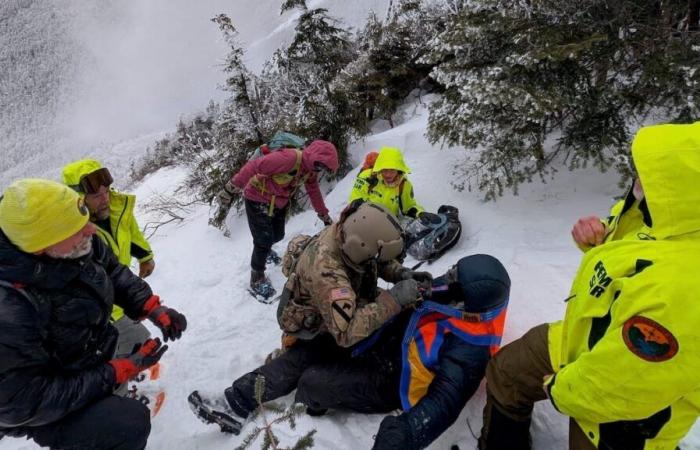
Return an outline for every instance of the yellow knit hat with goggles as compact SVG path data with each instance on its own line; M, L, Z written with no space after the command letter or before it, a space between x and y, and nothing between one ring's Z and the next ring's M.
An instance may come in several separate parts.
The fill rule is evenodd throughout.
M88 210L80 196L69 187L53 181L41 179L22 179L11 184L5 191L0 203L0 228L6 234L10 241L23 251L29 253L37 252L62 241L72 236L83 228L89 220Z

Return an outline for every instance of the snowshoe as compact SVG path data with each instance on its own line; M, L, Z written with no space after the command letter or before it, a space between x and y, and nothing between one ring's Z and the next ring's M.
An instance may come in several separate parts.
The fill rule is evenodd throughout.
M200 420L206 424L215 424L219 425L221 432L237 435L239 434L246 420L238 416L231 410L224 398L214 399L203 398L198 391L194 390L188 397L188 402L192 411Z
M165 391L161 390L155 392L142 388L140 391L135 383L127 391L125 397L134 399L139 401L151 411L151 416L152 418L157 416L165 402L166 396Z
M266 264L280 265L282 261L282 258L274 250L270 250L266 260Z
M276 291L272 285L271 281L266 276L262 276L264 277L255 279L251 278L251 283L248 292L257 300L262 303L269 304L273 303L276 299L275 297Z

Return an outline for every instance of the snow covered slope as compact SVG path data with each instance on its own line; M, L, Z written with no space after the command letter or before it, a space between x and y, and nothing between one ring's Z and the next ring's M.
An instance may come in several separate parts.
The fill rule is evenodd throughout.
M266 355L278 345L280 333L275 318L276 307L258 303L246 293L252 244L245 217L232 214L229 219L232 238L225 238L217 229L207 226L208 206L193 207L182 224L162 226L151 239L156 255L157 268L149 282L166 303L188 315L189 327L183 338L173 344L162 360L162 375L157 384L167 390L167 402L154 421L148 449L206 449L235 448L243 438L219 433L218 428L200 423L187 408L186 395L194 389L220 392L236 378L262 363ZM499 258L509 271L513 284L504 340L511 341L536 324L562 318L564 302L580 256L570 237L570 227L583 214L606 214L614 196L619 193L614 175L584 171L573 173L563 172L553 183L525 185L519 197L507 196L496 203L481 203L479 193L453 191L449 185L452 168L461 159L460 152L432 146L423 137L427 114L421 105L405 110L406 122L396 128L380 132L353 146L351 151L358 163L366 152L381 145L395 145L404 149L418 200L429 210L435 211L442 203L458 206L464 227L461 241L441 259L426 268L435 274L441 274L461 256L476 253L489 253ZM283 445L288 445L311 428L317 429L315 448L342 450L369 449L382 416L332 412L321 418L302 417L295 432L279 430ZM475 441L466 423L478 434L484 398L483 385L455 424L429 448L437 450L448 449L455 443L463 450L475 448ZM567 420L546 404L536 406L533 434L535 449L552 450L565 449ZM158 195L170 195L185 173L180 169L167 169L150 176L135 190L141 206ZM312 211L292 217L288 224L286 240L275 247L280 253L290 238L301 231L310 235L323 227ZM336 217L345 204L355 172L339 182L326 197L331 214ZM0 450L34 449L33 442L6 438L0 441ZM683 450L700 449L700 429L697 425L682 445ZM280 288L284 279L277 267L270 272L274 284ZM142 208L138 213L142 225L149 221ZM281 400L288 404L293 400L290 396Z

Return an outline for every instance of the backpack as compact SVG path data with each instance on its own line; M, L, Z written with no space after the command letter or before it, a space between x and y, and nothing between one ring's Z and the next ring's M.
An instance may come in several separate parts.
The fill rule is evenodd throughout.
M306 140L299 136L289 132L281 131L277 131L270 140L269 142L258 147L253 153L249 160L257 159L267 155L275 151L285 148L295 148L302 151L305 146Z
M311 242L314 237L304 234L299 234L290 240L287 246L287 248L282 258L281 266L281 270L284 276L289 277L293 272L296 266L298 260L304 250Z
M292 148L296 150L296 161L291 171L287 173L274 174L271 178L273 182L279 185L284 186L289 184L296 180L297 184L292 195L293 196L298 186L305 183L307 177L299 177L302 160L302 152L306 142L304 138L289 132L281 131L276 132L268 143L262 145L255 150L249 160L253 160L261 158L274 152L283 149ZM253 185L261 192L266 192L264 180L259 179L256 174L249 182ZM272 216L274 211L275 197L273 194L268 209L268 215Z
M416 219L412 221L405 227L406 245L407 253L420 261L425 261L432 262L439 258L457 243L461 235L462 227L459 218L457 208L449 205L442 205L438 210L437 216L439 220L435 222L429 222L425 220Z

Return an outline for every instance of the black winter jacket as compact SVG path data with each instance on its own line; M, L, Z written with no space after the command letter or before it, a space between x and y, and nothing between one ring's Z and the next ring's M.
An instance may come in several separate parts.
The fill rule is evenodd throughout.
M388 416L383 419L377 434L373 450L416 450L425 448L453 424L468 401L478 388L483 377L490 357L489 347L468 344L452 334L447 334L438 356L439 366L425 396L408 411L396 416Z
M96 235L92 239L93 250L89 255L73 260L60 260L21 252L0 230L0 280L21 287L26 293L12 287L0 286L0 429L8 430L23 426L38 426L54 422L96 400L111 394L115 381L114 369L107 362L113 355L118 334L109 321L113 303L123 307L128 317L137 318L142 315L143 305L152 294L150 287L127 267L119 263L113 253Z

